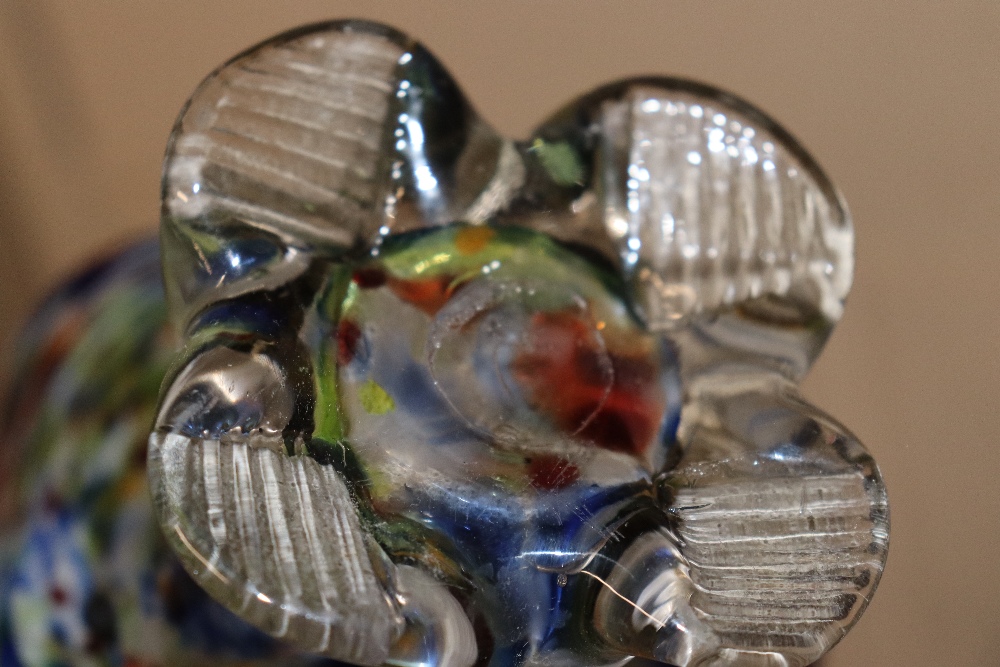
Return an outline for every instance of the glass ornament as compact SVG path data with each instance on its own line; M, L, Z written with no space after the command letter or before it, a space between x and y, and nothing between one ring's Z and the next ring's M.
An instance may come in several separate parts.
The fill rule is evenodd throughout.
M251 48L208 76L182 111L167 147L160 242L135 247L56 295L30 326L19 379L6 435L18 464L7 468L10 506L30 512L11 540L0 604L2 664L334 664L460 667L603 666L643 660L673 665L808 665L820 657L856 622L876 589L887 555L889 506L875 461L845 428L802 398L797 387L839 318L851 283L853 234L846 206L818 165L786 131L749 103L706 85L669 78L632 79L602 87L568 104L522 142L501 137L480 119L445 70L426 49L393 28L345 20L297 29Z

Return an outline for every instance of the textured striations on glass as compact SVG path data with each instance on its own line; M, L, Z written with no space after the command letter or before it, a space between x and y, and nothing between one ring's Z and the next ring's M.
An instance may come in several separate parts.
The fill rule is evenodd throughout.
M676 531L694 588L690 602L723 649L782 655L757 659L763 664L809 664L837 641L868 603L879 580L888 545L888 501L874 460L846 430L796 395L792 386L779 381L736 381L711 392L699 392L685 418L683 438L689 445L681 461L664 477L678 521Z
M163 234L176 234L184 241L168 245L203 252L190 258L196 270L169 283L172 298L195 309L205 304L194 296L208 288L216 299L280 285L306 269L300 257L304 244L320 244L338 250L348 249L370 235L381 193L380 172L386 119L393 93L394 70L402 49L384 37L366 32L328 31L264 46L224 68L203 84L179 121L168 150L171 156L164 179L164 213L168 222ZM255 234L215 264L203 250L215 241L222 245L229 225L250 224ZM189 226L170 226L169 220L199 221ZM217 285L217 273L228 279Z
M714 310L767 295L812 302L829 320L838 320L851 280L852 235L845 210L822 175L807 158L781 142L771 128L720 101L678 91L667 95L661 88L636 85L621 101L604 103L601 115L609 162L605 170L609 235L619 240L624 267L640 284L647 320L652 328L665 328L691 314ZM610 165L627 165L624 173Z
M288 457L267 448L215 440L192 442L180 435L155 436L151 446L151 469L162 470L166 484L164 500L191 522L172 526L181 543L213 544L216 548L205 561L192 564L193 575L208 590L226 596L236 582L253 582L240 587L245 598L239 605L252 623L275 635L290 639L305 649L321 653L336 651L340 658L363 664L380 664L387 659L389 646L399 637L405 621L385 595L366 548L364 534L345 485L333 469L306 457Z
M167 311L181 342L153 407L154 382L135 395L155 424L145 461L154 508L130 524L161 533L173 554L150 548L105 596L136 627L159 627L162 649L138 651L122 632L123 655L154 664L253 663L533 667L597 667L649 661L684 667L719 665L806 666L847 633L872 598L887 557L889 521L885 488L873 459L846 429L800 397L798 386L841 314L852 276L852 224L841 198L812 158L775 122L744 101L704 85L677 79L636 79L611 84L573 101L521 142L500 137L481 121L441 65L424 48L386 26L349 21L304 27L244 52L208 77L182 112L169 143L164 172L161 248ZM45 655L30 622L47 580L27 577L40 552L32 541L13 561L12 595L0 588L0 639L21 655ZM163 300L156 294L157 313L129 363L163 357ZM96 534L126 514L113 499L79 524ZM192 590L186 617L141 610L175 609L167 591ZM65 466L57 446L34 463L42 479ZM135 592L151 570L168 582L148 600ZM101 495L56 485L71 507ZM88 395L100 369L90 364L78 392ZM88 646L82 638L65 650L75 660ZM56 383L51 403L76 396ZM31 526L48 526L53 514L44 509Z

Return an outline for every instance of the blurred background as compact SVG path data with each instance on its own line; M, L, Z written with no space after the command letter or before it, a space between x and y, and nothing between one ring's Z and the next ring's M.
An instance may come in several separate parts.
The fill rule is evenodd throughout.
M638 74L668 74L697 79L734 91L771 113L810 149L844 193L856 219L856 283L843 320L804 386L808 397L854 430L879 461L890 491L892 522L890 558L879 592L857 628L825 659L823 667L1000 665L1000 492L1000 124L1000 4L992 0L939 3L803 2L490 2L268 2L261 0L147 2L6 0L0 6L0 338L7 340L38 298L81 263L157 228L160 162L168 133L181 106L200 80L223 60L268 36L303 23L338 17L364 17L390 23L424 41L450 69L481 113L503 132L520 137L562 103L605 81ZM0 377L9 362L0 356Z

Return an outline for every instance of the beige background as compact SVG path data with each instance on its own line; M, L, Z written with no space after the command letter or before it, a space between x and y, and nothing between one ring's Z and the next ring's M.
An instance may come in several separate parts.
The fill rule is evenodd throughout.
M640 73L668 73L711 82L745 96L776 116L816 154L852 205L857 231L856 285L844 319L806 384L808 396L854 429L877 457L889 485L893 520L890 560L878 594L861 623L829 657L831 666L1000 665L1000 569L998 563L1000 432L998 329L1000 322L1000 183L1000 3L742 2L300 2L291 7L263 0L153 3L8 0L0 5L0 336L6 336L34 300L74 265L125 238L155 229L160 159L168 132L181 104L203 76L229 55L280 30L322 18L360 16L389 22L419 37L448 65L483 114L508 134L525 135L535 122L573 96L607 80Z

